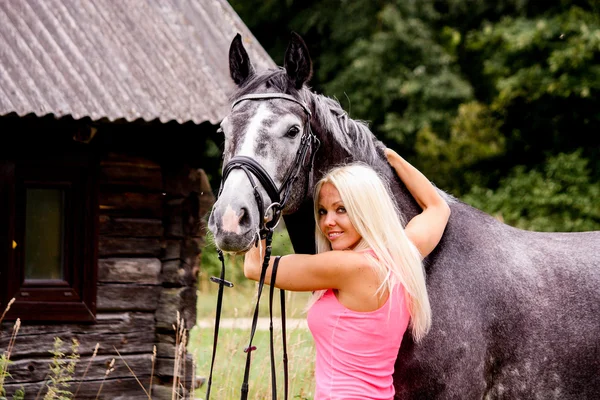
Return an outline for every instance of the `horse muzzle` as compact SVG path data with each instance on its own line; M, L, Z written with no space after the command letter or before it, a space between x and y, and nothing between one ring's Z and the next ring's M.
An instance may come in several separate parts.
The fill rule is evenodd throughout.
M215 204L209 218L208 227L212 233L217 247L226 252L243 252L250 248L256 239L258 222L258 213L255 206L242 200L235 201L227 201L221 197Z

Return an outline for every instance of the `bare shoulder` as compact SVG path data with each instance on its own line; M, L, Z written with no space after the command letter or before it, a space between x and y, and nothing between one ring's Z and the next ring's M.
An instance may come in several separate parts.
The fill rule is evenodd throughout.
M326 253L321 253L322 256L333 264L337 265L351 269L360 269L364 267L372 265L372 261L370 260L370 256L365 252L363 252L348 250L343 251L339 250L334 250Z

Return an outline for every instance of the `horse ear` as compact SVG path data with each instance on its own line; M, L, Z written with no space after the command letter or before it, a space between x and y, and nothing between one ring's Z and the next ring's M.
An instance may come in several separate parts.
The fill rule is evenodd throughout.
M239 87L241 85L256 72L243 45L241 35L238 33L232 41L229 51L229 60L230 74L233 80Z
M290 80L294 85L296 89L300 89L304 83L308 81L312 75L312 62L306 45L302 38L296 33L292 31L292 36L285 54L284 63L284 67Z

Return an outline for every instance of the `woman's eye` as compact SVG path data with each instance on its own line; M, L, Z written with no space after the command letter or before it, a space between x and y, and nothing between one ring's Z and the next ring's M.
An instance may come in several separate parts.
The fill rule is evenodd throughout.
M340 207L336 210L340 213L345 213L346 211L347 210L343 207Z
M320 209L319 211L318 209L318 215L322 216L326 214L326 211L324 209Z
M287 137L293 138L296 136L297 136L300 131L300 129L296 126L292 126L288 131L286 134Z

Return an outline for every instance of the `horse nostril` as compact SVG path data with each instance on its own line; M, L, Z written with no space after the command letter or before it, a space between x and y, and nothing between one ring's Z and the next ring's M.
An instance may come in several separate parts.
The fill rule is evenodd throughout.
M242 207L241 209L241 213L239 218L239 222L240 226L246 226L250 224L250 217L248 211L245 207Z

